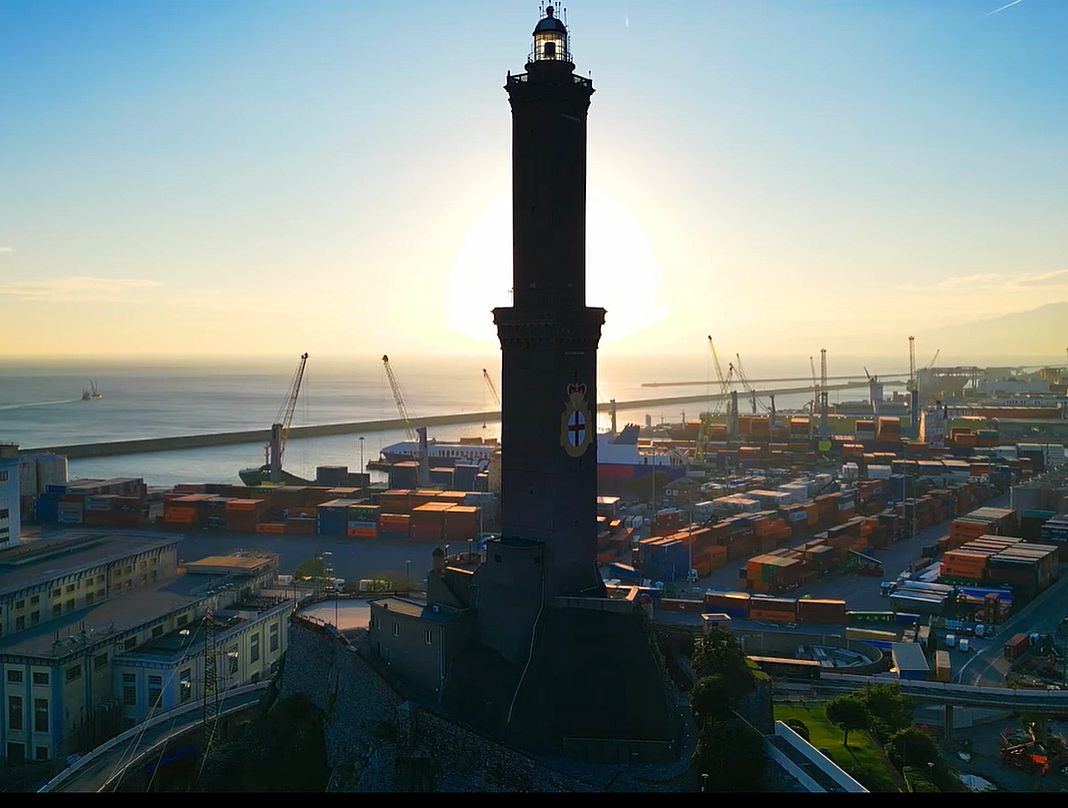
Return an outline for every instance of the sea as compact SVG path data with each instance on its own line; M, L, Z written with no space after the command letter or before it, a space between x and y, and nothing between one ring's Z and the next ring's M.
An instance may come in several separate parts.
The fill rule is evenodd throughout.
M294 357L237 361L201 359L38 361L0 361L0 442L13 442L28 448L269 428L279 417L291 387L298 360ZM392 419L398 412L380 357L309 358L292 424L301 425ZM397 356L389 358L411 417L496 410L497 406L482 373L484 367L500 391L500 353L479 356ZM71 460L70 478L142 477L149 485L168 486L185 482L239 482L238 470L265 463L264 447L260 443ZM602 351L599 357L598 400L604 402L709 394L718 390L711 358L696 356L623 356ZM403 431L370 431L365 434L289 439L285 450L284 468L295 475L314 480L317 465L346 465L353 471L380 455L381 447L406 439ZM619 409L618 423L674 423L693 418L710 405L690 402ZM752 357L744 358L747 378L812 378L808 357ZM830 375L854 374L863 381L865 365L887 374L907 372L900 358L843 360L830 366ZM500 422L431 427L430 438L450 440L474 436L500 438ZM776 397L777 410L800 409L811 397L810 392ZM860 386L854 390L831 392L831 401L864 399L868 392ZM103 398L83 402L80 394L94 381ZM646 387L650 382L698 382L687 387ZM810 380L765 385L772 387L811 386ZM598 429L608 430L611 418L605 412L598 416ZM904 387L886 387L887 395Z

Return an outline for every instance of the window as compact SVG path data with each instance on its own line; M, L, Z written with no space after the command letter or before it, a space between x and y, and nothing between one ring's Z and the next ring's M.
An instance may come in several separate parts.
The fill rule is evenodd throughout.
M147 560L141 560L140 563L140 568L143 569L147 568Z
M148 678L148 702L150 709L155 709L160 705L162 694L162 676L158 675L150 675Z
M24 608L25 604L25 599L20 599L14 603L14 609L17 610Z
M425 644L432 645L432 641L433 637L431 628L424 631L424 636Z
M69 594L74 592L76 588L74 584L71 584L66 586L66 592Z
M152 569L151 574L151 579L153 582L157 581L157 571Z
M38 605L40 601L40 596L38 595L33 595L30 599L30 604L33 605Z
M95 596L93 592L87 592L85 596L85 602L87 606L93 603Z
M136 675L131 673L123 673L123 704L126 706L136 706L137 702L137 696Z
M256 663L260 657L260 649L259 644L260 640L259 633L257 632L251 635L250 642L250 656L249 654L250 663Z
M104 589L99 589L96 593L96 597L102 599L104 598L106 594L106 590Z
M279 623L273 623L269 629L269 648L271 652L277 651L279 647Z
M9 743L7 745L7 763L12 764L20 763L24 760L25 754L25 748L23 744L19 743ZM1 472L5 474L7 472Z
M23 728L23 705L21 696L8 696L8 729L12 731L21 731Z
M237 673L239 669L239 659L238 646L235 645L230 647L227 653L228 663L228 671L231 676Z
M399 638L400 628L398 623L394 622L392 626L392 635Z
M17 631L21 630L25 628L25 617L22 615L18 615L15 620L15 630Z
M106 667L108 661L108 657L107 653L98 655L94 659L94 669L98 670Z
M47 747L37 746L35 750L35 759L38 761L48 761L48 751Z
M9 683L19 684L23 682L23 674L22 670L8 669L6 678Z
M130 650L134 648L137 644L137 639L135 635L126 639L123 646L124 650Z
M54 618L60 616L62 612L62 604L58 603L52 606L52 617Z
M68 613L73 611L75 602L74 599L67 600L65 605L65 609Z
M128 565L125 569L125 575L126 573L128 575L132 573L133 567Z
M191 668L180 672L179 683L179 696L180 702L186 702L192 698L192 689Z
M140 585L143 586L145 585L147 581L147 577L145 573L140 576Z
M38 686L45 686L49 685L50 677L48 672L41 672L39 671L32 674L33 685Z
M177 617L175 623L176 627L184 626L188 621L189 616L186 613Z
M47 733L49 730L49 712L47 699L36 698L34 701L34 732Z
M61 588L57 588L52 591L52 597L53 599L61 597L62 593L62 589Z
M162 635L164 631L164 627L162 625L158 625L153 627L151 633L152 638L156 638Z
M65 677L67 683L75 681L81 677L82 669L81 665L77 664L67 669Z
M40 621L40 610L36 610L30 613L30 625L37 625Z

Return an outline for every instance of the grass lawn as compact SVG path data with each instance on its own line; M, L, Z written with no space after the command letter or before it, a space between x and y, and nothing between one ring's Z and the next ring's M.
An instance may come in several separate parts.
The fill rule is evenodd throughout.
M774 704L774 715L776 720L798 719L808 727L810 735L809 742L818 749L826 749L835 763L873 792L897 792L902 790L900 776L887 759L880 745L865 732L854 730L850 732L848 748L843 745L843 731L829 722L823 706L802 707L793 705ZM854 773L862 768L867 771L860 771L861 777Z

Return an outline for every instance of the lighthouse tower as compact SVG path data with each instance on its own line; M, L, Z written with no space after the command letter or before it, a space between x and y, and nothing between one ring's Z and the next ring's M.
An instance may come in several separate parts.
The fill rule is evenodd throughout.
M560 595L599 595L604 588L596 568L596 496L597 476L596 405L597 349L606 310L585 306L586 169L586 123L593 87L590 79L575 74L566 26L549 5L535 28L525 73L508 76L506 85L512 112L513 228L513 306L493 310L502 350L502 536L543 543L544 601Z

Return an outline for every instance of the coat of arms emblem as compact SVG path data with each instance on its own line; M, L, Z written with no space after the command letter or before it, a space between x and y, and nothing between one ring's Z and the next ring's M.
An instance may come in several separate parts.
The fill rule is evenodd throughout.
M593 434L590 416L589 408L585 399L586 384L571 384L567 386L568 400L561 418L561 444L568 455L577 458L584 454L592 440Z

